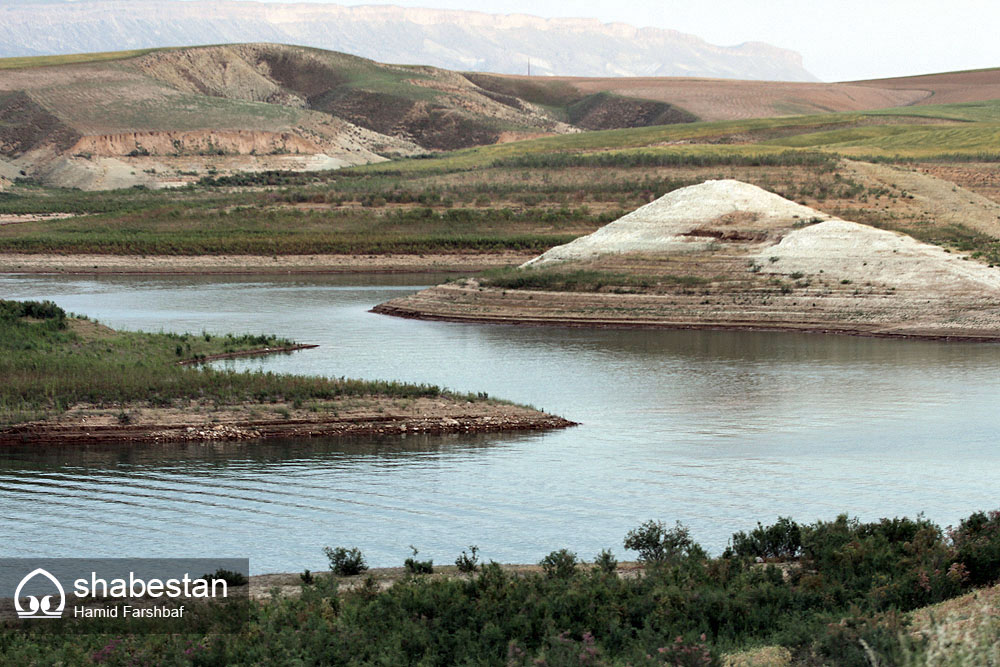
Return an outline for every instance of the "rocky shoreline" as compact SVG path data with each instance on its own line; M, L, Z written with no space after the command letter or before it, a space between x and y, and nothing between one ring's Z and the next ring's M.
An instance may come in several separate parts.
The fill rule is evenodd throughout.
M186 418L171 410L141 409L134 423L118 423L111 413L87 416L72 413L56 422L32 422L0 429L0 445L49 445L115 443L147 444L152 443L214 441L246 441L273 438L298 438L385 435L475 433L548 430L575 426L574 422L529 408L504 404L455 403L436 399L433 406L422 400L416 408L426 414L407 413L401 410L393 414L397 407L394 401L373 399L375 405L344 414L333 415L328 412L286 411L287 418L251 417L255 406L249 405L211 418L194 415Z

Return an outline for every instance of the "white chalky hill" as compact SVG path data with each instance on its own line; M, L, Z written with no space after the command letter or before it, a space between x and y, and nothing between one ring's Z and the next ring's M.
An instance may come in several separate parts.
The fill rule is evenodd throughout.
M1000 299L1000 271L904 235L833 217L750 184L734 180L713 180L676 190L586 236L550 250L526 263L525 267L592 259L605 255L627 253L677 253L710 249L714 239L693 232L710 228L716 232L769 231L751 252L762 272L788 274L796 271L809 275L823 274L858 283L872 282L906 289L925 288L937 291L972 290L986 295L994 291Z

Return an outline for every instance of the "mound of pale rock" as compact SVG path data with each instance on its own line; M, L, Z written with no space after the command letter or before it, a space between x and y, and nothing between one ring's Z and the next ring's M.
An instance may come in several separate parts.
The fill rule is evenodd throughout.
M1000 271L951 253L938 246L926 244L906 235L878 229L850 221L835 219L788 232L777 244L764 249L756 257L764 272L826 274L856 283L877 283L897 289L920 289L939 294L957 290L972 290L984 294L995 293L1000 299Z
M758 229L791 226L797 222L831 219L829 215L791 201L753 185L732 179L714 180L676 190L634 211L588 235L552 249L524 265L541 265L555 261L578 260L614 253L641 252L675 252L700 248L712 237L693 234L700 228L713 224L719 228L751 227Z

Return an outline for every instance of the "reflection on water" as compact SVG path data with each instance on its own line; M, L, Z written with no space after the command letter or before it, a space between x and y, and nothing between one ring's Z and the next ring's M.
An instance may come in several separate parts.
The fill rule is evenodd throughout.
M3 450L0 465L0 540L9 556L117 555L148 556L250 555L255 572L322 567L322 545L358 545L376 565L399 565L412 543L438 562L449 562L468 544L479 544L485 557L503 561L535 561L552 549L568 545L588 558L604 547L620 548L623 533L648 517L685 521L704 545L718 552L732 532L785 514L807 521L847 511L868 518L925 511L932 520L948 524L976 510L995 507L996 434L1000 429L999 346L766 333L586 330L448 324L387 318L366 312L375 304L439 279L432 276L337 276L313 278L72 278L67 277L0 277L0 294L16 298L51 298L69 310L91 314L111 326L150 330L275 333L322 347L288 356L222 362L221 367L429 382L464 391L480 391L532 404L583 423L579 428L544 434L167 445L138 449L107 447Z

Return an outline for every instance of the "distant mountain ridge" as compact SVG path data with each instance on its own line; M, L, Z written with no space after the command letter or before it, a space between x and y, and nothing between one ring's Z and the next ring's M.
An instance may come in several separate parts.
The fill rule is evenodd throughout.
M467 11L371 6L348 7L334 4L295 4L194 0L79 0L71 2L20 0L0 6L0 57L96 52L153 47L248 42L291 43L350 53L383 62L431 65L454 70L525 74L530 64L531 74L574 76L690 76L783 81L815 81L796 52L754 41L732 47L716 46L688 33L652 28L639 28L621 23L602 23L595 19L548 19L520 14L501 15Z

